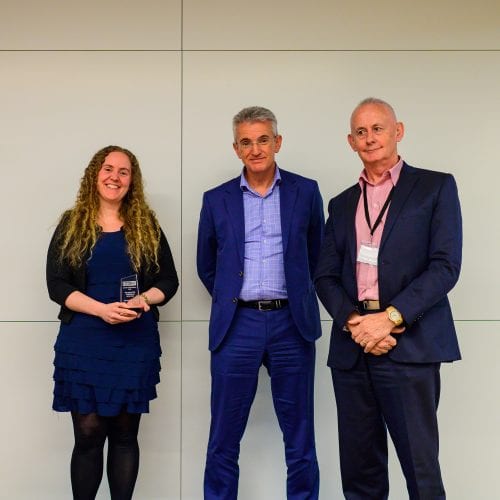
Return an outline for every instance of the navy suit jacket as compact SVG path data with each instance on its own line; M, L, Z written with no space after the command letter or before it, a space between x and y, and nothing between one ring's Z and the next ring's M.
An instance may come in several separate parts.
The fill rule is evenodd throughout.
M461 266L462 232L461 214L456 184L453 175L411 167L405 163L393 194L382 235L378 258L379 299L383 308L392 305L400 311L406 323L406 332L395 336L399 344L387 354L395 361L414 363L441 362L461 359L450 306L447 295L457 281ZM315 283L319 298L333 319L328 365L348 370L354 365L361 349L342 328L348 317L357 307L355 215L361 190L357 183L329 202L329 216L325 228L325 237L315 277Z
M199 277L212 297L212 301L209 331L209 350L215 350L223 340L232 322L237 306L237 302L243 282L245 229L243 195L238 177L204 193L198 231L197 266ZM312 341L321 336L321 330L318 304L312 279L319 255L323 233L324 218L322 201L317 182L280 169L281 181L279 185L280 193L280 210L285 273L287 291L292 318L304 339Z

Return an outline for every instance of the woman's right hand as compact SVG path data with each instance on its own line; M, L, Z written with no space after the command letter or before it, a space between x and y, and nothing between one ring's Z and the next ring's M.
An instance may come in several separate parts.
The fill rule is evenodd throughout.
M103 304L99 316L102 320L110 324L116 324L130 322L138 317L138 313L132 310L123 302L113 302L115 303Z
M67 298L65 304L68 308L76 312L80 312L99 317L108 324L116 324L129 322L137 318L138 314L129 308L124 302L102 303L78 291L73 291Z

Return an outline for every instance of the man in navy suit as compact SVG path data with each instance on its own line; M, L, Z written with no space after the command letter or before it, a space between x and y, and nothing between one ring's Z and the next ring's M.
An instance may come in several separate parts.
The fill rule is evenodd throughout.
M341 472L344 495L347 500L387 499L389 490L387 464L387 429L391 435L406 481L410 500L445 499L438 458L438 430L436 413L440 394L440 363L461 359L447 294L457 282L461 264L461 215L456 185L453 175L415 168L405 163L398 155L397 144L404 136L404 125L397 120L392 106L379 99L369 98L361 102L352 113L349 143L364 165L359 182L330 201L324 241L315 277L318 296L333 319L332 333L328 363L331 368L337 406Z
M232 500L238 498L238 462L240 445L256 390L260 365L265 365L270 376L273 402L284 440L287 469L287 499L292 500L318 499L319 475L315 448L313 403L315 354L315 341L321 334L319 310L312 279L321 246L324 222L322 201L317 182L278 168L274 159L282 144L274 114L266 108L250 107L240 111L233 119L234 151L244 165L242 175L204 193L198 232L197 264L199 276L212 298L209 337L212 382L211 405L211 423L205 470L204 491L206 500Z

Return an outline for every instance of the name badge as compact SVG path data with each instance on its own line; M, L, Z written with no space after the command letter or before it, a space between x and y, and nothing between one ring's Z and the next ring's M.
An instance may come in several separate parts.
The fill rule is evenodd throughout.
M374 266L376 267L378 262L378 256L379 248L367 242L363 242L360 246L359 253L358 252L357 262L358 262Z

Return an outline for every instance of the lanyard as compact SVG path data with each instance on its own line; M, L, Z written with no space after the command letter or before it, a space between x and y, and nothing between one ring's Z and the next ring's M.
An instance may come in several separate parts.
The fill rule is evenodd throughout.
M363 190L364 208L366 221L370 230L370 234L372 238L375 231L379 225L387 209L392 197L394 190L395 186L393 186L374 224L372 228L368 207L367 194L367 187L366 182L367 181L363 180Z

